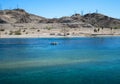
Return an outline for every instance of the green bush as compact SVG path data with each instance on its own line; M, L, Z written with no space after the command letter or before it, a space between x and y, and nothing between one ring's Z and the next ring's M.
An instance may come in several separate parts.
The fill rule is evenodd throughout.
M51 30L52 28L53 27L48 27L48 26L44 29Z
M14 32L12 31L10 31L9 35L13 35Z
M21 35L21 31L19 30L18 30L13 33L16 35Z

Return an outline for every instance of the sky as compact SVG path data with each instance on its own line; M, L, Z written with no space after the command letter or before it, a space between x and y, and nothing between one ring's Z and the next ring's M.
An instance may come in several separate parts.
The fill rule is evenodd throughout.
M0 9L14 9L18 7L19 8L25 9L27 12L41 16L49 18L56 18L64 16L70 16L76 13L82 14L82 13L84 14L89 13L93 13L97 11L99 13L110 16L110 17L119 18L120 18L120 0L0 0Z

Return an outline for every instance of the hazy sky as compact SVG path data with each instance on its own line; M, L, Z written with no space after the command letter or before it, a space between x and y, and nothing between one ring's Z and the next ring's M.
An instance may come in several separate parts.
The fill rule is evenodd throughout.
M85 14L89 12L91 12L91 13L96 11L97 9L98 11L98 12L112 17L119 18L120 18L120 0L0 0L0 9L10 9L17 8L17 3L18 5L18 7L21 8L25 9L28 12L38 15L50 18L65 16L69 16L75 13L79 13L80 13L80 15L82 10L84 14Z

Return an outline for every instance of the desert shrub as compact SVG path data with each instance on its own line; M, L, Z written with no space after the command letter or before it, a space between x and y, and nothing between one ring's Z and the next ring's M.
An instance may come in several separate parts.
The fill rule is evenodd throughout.
M13 35L14 32L12 31L10 31L9 35Z
M70 35L70 33L67 33L67 35Z
M55 33L50 33L50 35L55 35Z
M40 30L37 30L37 32L40 32Z
M5 32L6 35L9 33Z
M51 30L51 28L49 27L46 29Z
M119 27L113 27L113 29L119 29Z
M51 27L46 26L46 28L44 29L50 30L53 28Z
M97 32L97 29L94 29L94 32Z
M21 35L21 31L19 30L18 30L13 33L16 35Z
M30 29L37 29L35 27L31 27Z
M22 31L25 32L25 30Z
M5 29L0 29L0 31L5 31Z

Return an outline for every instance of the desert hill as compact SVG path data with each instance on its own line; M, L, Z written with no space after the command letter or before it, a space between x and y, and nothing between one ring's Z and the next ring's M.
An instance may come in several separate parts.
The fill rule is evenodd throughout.
M120 20L115 18L110 17L102 14L94 13L90 13L82 16L79 14L75 14L71 16L64 16L60 18L54 18L50 19L39 16L32 14L29 13L22 9L14 9L12 10L0 10L0 23L4 24L7 23L14 23L12 24L17 23L45 23L43 24L52 23L61 23L66 25L66 26L74 28L75 27L82 27L80 26L85 27L83 26L88 27L93 27L91 26L97 27L112 28L119 28L120 26Z

